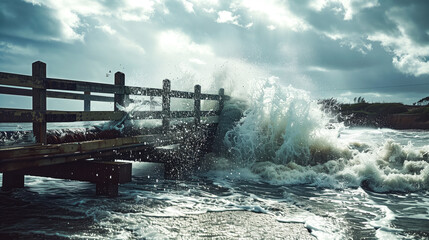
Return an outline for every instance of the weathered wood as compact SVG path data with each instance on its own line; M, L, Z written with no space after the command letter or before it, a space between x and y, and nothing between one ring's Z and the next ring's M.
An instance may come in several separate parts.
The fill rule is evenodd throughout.
M111 102L115 101L113 97L94 95L90 95L75 93L60 92L54 91L47 91L47 97L50 98L72 99L75 100L84 100L84 102L87 98L90 101Z
M171 111L170 114L171 118L195 118L195 111ZM216 111L200 111L200 118L202 117L217 116L217 115Z
M125 86L125 93L127 94L143 96L156 96L161 97L162 95L162 89L153 88L137 87Z
M72 99L75 100L85 100L87 97L89 101L114 102L114 98L105 96L91 95L87 96L83 94L73 93L62 92L52 91L45 91L48 98ZM32 97L33 93L31 89L27 89L8 87L0 87L0 94L16 95L21 96L27 96Z
M121 120L125 113L120 112L108 111L92 111L88 112L82 111L78 111L74 112L70 111L35 111L29 110L9 109L5 109L1 108L0 111L0 122L36 122L41 123L45 121L48 122L64 122L87 121L94 121ZM154 116L157 116L157 113L153 113ZM139 115L139 111L134 114ZM145 113L141 115L150 115Z
M90 96L91 92L87 91L85 91L84 94L84 111L90 111L91 107L91 103Z
M96 184L96 191L97 195L118 196L118 184L130 182L132 174L132 164L124 162L91 161L85 160L83 161L78 161L72 162L39 167L35 168L31 168L10 172L5 172L6 180L3 177L3 189L7 189L19 187L24 187L24 174L27 175L56 178L91 182Z
M97 83L90 82L84 81L69 80L52 78L46 78L45 84L47 89L67 90L76 91L80 91L84 92L85 91L101 93L109 93L113 94L117 93L121 94L125 93L123 87L119 87L111 84Z
M36 81L33 80L32 76L17 74L10 73L0 72L0 84L4 85L15 86L23 87L36 88L42 88L44 87L42 82Z
M195 126L199 126L200 125L201 109L201 86L199 85L195 85L194 90L194 120Z
M1 87L0 85L0 94L16 95L23 96L32 96L32 94L33 94L31 89L14 88L8 87ZM1 85L1 81L0 83Z
M58 164L34 168L25 169L17 172L27 175L47 177L91 182L96 183L103 183L107 182L124 183L131 181L131 163L121 162L113 162L99 161L85 160L83 161L74 161L76 162Z
M190 92L180 91L175 90L171 90L170 95L170 97L175 98L193 99L194 99L194 93Z
M120 146L112 145L110 147L91 149L92 150L70 152L66 153L55 153L42 155L40 154L32 156L22 157L17 157L0 161L0 172L14 171L34 167L38 167L71 162L92 158L97 159L103 159L112 157L116 158L120 156L129 156L141 152L145 152L149 149L152 149L158 145L160 146L165 145L176 144L183 140L177 137L176 140L168 139L162 142L129 144ZM94 146L85 146L93 148ZM156 162L160 162L157 158ZM130 159L128 158L121 158L122 159Z
M88 121L101 121L116 120L120 120L123 118L124 114L123 112L105 111L91 111L87 112L83 111L70 112L66 111L46 111L46 118L47 122L65 122Z
M215 101L219 100L219 96L214 94L201 94L201 100L217 100Z
M166 132L169 130L170 120L170 97L171 85L170 80L166 79L164 80L163 81L163 85L162 104L162 116L163 114L162 121L162 127L164 132Z
M222 111L224 107L224 103L225 99L224 90L225 89L221 88L219 90L219 97L218 114L219 116Z
M0 108L0 122L42 122L45 118L46 122L65 122L88 121L96 121L121 120L124 116L125 113L117 111L118 112L110 111L48 111L42 112L38 111L14 109L8 109ZM137 111L132 113L131 118L139 120L144 119L162 119L164 114L160 111ZM192 112L189 113L185 111L179 111L172 115L177 118L184 117L193 117Z
M94 150L106 151L113 147L120 149L123 145L127 148L137 147L132 144L142 144L142 146L160 146L171 143L171 141L180 140L180 133L170 133L168 134L161 134L143 135L103 140L95 140L91 141L56 144L52 144L43 146L39 145L15 147L0 149L0 164L9 161L13 161L17 159L22 159L27 157L35 159L41 156L58 154L81 153L87 153Z
M114 111L119 111L118 105L125 107L125 97L124 93L125 79L125 74L121 72L116 72L114 82L115 80L115 86L119 88L123 88L122 93L115 93L114 98Z
M10 109L6 109L2 108L0 110L0 122L17 122L15 123L22 122L34 122L32 121L36 119L40 121L42 117L38 115L39 114L31 110Z
M40 112L40 119L34 119L33 124L33 134L35 137L37 143L46 144L47 142L47 126L46 117L44 113L46 110L46 88L33 88L32 90L33 94L32 99L32 107L33 111L37 111ZM33 81L38 82L43 82L46 78L46 64L42 62L38 61L32 64L32 73Z
M9 190L15 188L23 188L24 186L24 174L20 173L12 172L5 172L4 174L3 172L2 183L2 190Z

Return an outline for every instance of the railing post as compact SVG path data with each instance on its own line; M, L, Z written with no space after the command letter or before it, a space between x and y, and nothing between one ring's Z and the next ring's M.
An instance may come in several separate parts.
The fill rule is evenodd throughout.
M163 81L162 103L162 128L164 133L168 131L169 127L170 119L170 97L171 85L170 80L166 79L164 80Z
M114 96L114 111L118 111L119 110L117 106L118 105L125 107L125 92L121 93L115 93ZM125 86L125 74L121 72L116 72L114 82L116 86Z
M47 144L47 134L46 111L46 90L45 86L46 72L46 64L40 61L32 63L32 80L42 86L42 88L32 88L32 109L35 113L36 117L33 121L33 135L36 137L36 143Z
M195 125L197 128L200 124L201 108L201 86L199 85L195 85L194 90L194 117Z
M155 111L154 98L154 96L150 96L150 104L149 102L150 106L150 111Z
M92 94L88 91L85 91L84 94L84 111L90 111L91 107L91 103L90 94Z
M225 89L221 88L219 90L219 110L218 108L219 116L222 111L224 107L224 90Z

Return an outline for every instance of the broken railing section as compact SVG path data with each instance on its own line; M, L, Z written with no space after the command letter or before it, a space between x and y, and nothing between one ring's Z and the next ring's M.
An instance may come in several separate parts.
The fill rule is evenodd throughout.
M202 94L200 85L196 85L193 92L171 90L171 81L167 79L162 82L162 89L125 86L125 74L120 72L115 73L114 84L99 83L51 78L47 78L46 63L38 61L32 64L32 76L0 72L0 94L5 94L32 97L32 110L0 108L0 122L33 122L33 132L40 151L49 150L54 146L58 148L69 147L73 148L73 144L67 145L63 144L47 145L47 122L104 121L119 121L128 115L117 106L126 107L132 100L130 95L143 96L149 96L152 102L154 97L162 97L162 111L141 111L133 112L132 117L139 119L160 119L162 123L162 132L165 138L172 130L170 124L171 118L194 118L193 129L193 135L204 139L184 144L178 151L161 151L153 156L159 157L158 162L165 162L167 170L179 175L178 165L186 166L177 156L183 155L183 158L191 159L197 153L201 153L201 149L210 145L207 140L212 137L201 123L201 117L218 116L223 108L224 102L228 97L224 95L224 90L220 89L218 94ZM134 160L128 152L139 153L140 161L148 157L147 152L153 152L154 146L148 149L143 143L134 142L130 145L118 147L117 143L105 147L100 153L95 152L62 152L51 155L30 155L17 159L3 155L8 151L0 151L0 172L3 172L3 189L24 187L24 175L36 175L95 182L98 194L113 195L117 194L117 184L131 180L131 165L117 162L108 163L96 161L90 161L86 159L95 158L127 159ZM47 98L55 98L79 100L83 100L84 111L57 111L47 110ZM171 98L194 99L194 111L171 111ZM114 111L91 111L91 101L112 102L114 106ZM217 101L219 106L217 111L201 111L201 100L208 100ZM83 143L107 144L106 140L92 140ZM90 166L94 170L75 171L78 165L82 169ZM92 93L113 94L113 97L97 95ZM103 177L96 178L96 176L110 176L107 180ZM25 147L21 150L15 150L21 152L29 149ZM119 148L118 154L111 154ZM186 137L188 141L194 138ZM168 144L168 139L163 145ZM120 140L125 138L116 138Z

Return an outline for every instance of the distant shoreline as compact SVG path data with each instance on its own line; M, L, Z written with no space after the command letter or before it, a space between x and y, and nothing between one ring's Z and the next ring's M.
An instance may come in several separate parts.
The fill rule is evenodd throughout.
M340 104L339 110L339 120L344 122L346 126L373 127L384 128L388 128L400 130L409 130L413 129L424 130L429 130L429 106L416 106L406 105L399 103L357 103L353 104Z

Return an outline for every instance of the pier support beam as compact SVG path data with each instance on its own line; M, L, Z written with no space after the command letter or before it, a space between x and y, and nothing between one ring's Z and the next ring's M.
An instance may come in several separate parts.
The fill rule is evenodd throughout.
M126 183L131 181L132 171L132 164L127 162L106 162L83 160L85 161L77 161L69 163L58 164L33 168L11 172L7 172L3 173L3 189L15 188L24 186L24 175L28 175L44 177L49 177L61 179L66 179L91 182L96 184L96 195L114 196L118 196L118 185L122 183Z
M24 174L13 172L5 172L3 173L2 186L2 190L9 190L15 188L23 188L24 186Z

